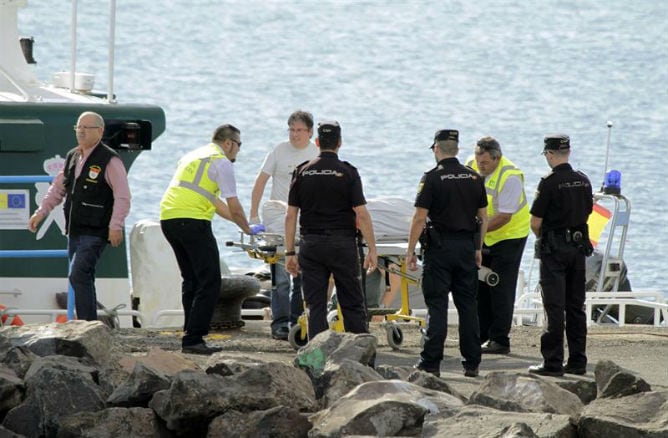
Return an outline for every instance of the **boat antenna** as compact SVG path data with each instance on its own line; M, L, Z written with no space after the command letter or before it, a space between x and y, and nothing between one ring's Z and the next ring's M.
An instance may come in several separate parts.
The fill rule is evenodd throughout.
M608 164L609 152L610 146L611 132L613 125L612 121L608 120L607 123L608 132L607 141L606 147L605 162L603 173L603 181L601 189L602 192L605 184L607 170L608 168Z

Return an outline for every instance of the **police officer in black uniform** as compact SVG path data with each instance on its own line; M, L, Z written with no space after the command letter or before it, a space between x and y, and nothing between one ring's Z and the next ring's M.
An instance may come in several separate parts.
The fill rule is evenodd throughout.
M320 149L320 155L312 161L303 163L295 170L290 188L285 225L286 270L295 276L302 270L302 288L308 316L308 333L310 340L319 333L328 329L327 315L327 293L330 275L333 275L346 333L368 333L367 315L361 283L361 270L356 236L358 227L368 248L363 267L371 270L377 267L377 254L371 218L367 208L360 177L355 167L344 161L339 160L337 153L341 145L341 129L337 121L319 123L316 144ZM295 237L298 212L301 236L298 257L295 256Z
M574 170L568 162L570 153L570 140L567 135L558 134L545 136L543 154L553 171L541 179L531 210L531 229L537 237L536 252L540 259L540 280L543 304L547 317L547 327L541 338L541 353L544 360L542 364L530 367L528 372L541 375L560 376L565 373L585 374L587 362L586 351L586 313L584 308L585 296L585 259L593 250L589 240L587 221L593 206L592 188L589 179L584 173ZM569 353L568 361L564 364L564 322Z
M423 253L423 270L422 289L428 312L427 329L423 349L415 368L439 376L447 330L448 294L451 290L459 319L459 343L465 377L477 377L481 356L481 350L477 308L477 270L482 261L481 248L487 225L487 199L483 178L470 168L460 164L456 157L458 150L458 131L445 129L436 132L432 147L437 166L424 174L420 182L415 204L416 209L411 222L406 258L409 270L417 270L416 243L420 240ZM478 227L479 235L475 237Z

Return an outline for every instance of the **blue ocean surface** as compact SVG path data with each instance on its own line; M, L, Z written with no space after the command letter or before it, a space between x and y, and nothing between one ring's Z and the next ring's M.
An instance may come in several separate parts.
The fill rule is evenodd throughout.
M359 168L367 198L390 196L413 200L421 174L435 164L428 148L436 130L448 127L460 130L461 160L468 158L477 139L488 134L499 139L505 154L525 171L527 194L532 201L538 181L550 170L541 154L543 135L560 131L571 136L573 165L588 174L598 189L608 168L622 172L622 193L632 201L631 220L624 255L633 289L668 290L666 180L668 156L668 2L652 0L440 1L271 1L174 0L167 2L125 0L117 2L114 91L120 103L156 103L167 111L167 129L148 152L139 157L130 173L133 202L127 230L139 219L158 217L159 203L180 155L207 142L215 126L230 122L242 130L243 147L235 165L239 197L248 212L252 185L265 154L277 143L287 138L287 116L298 107L312 112L317 120L337 119L344 131L341 157ZM71 7L67 1L32 0L19 14L19 32L35 38L36 74L47 81L54 72L69 69ZM96 74L96 90L107 90L108 1L79 0L78 71ZM237 226L216 218L214 227L224 259L230 266L254 269L260 266L237 249L223 246L225 241L238 239ZM533 237L529 239L522 267L537 279L537 265L533 263Z

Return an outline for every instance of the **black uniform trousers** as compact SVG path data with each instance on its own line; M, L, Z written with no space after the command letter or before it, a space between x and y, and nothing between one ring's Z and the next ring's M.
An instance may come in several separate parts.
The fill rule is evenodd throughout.
M503 240L491 246L484 247L482 264L498 274L500 279L496 286L490 286L486 283L478 282L478 312L480 327L481 343L491 340L505 346L510 346L509 334L511 329L513 316L518 274L527 237Z
M541 254L540 277L543 304L547 319L547 327L541 338L541 352L544 359L544 366L548 369L562 369L564 358L564 327L566 332L569 353L568 364L579 367L587 365L586 348L586 336L587 332L585 304L585 255L572 245L562 245L547 254Z
M481 361L481 350L477 309L477 267L475 263L475 252L473 239L445 239L439 244L430 243L424 255L422 289L428 312L427 331L420 361L421 365L430 368L438 368L443 358L444 345L447 334L448 294L451 290L454 303L458 313L459 325L459 347L465 369L476 369Z
M211 221L194 219L180 218L161 221L161 228L166 238L173 250L182 276L182 302L184 313L184 335L182 339L182 346L189 346L199 344L208 333L215 306L219 299L222 281L221 276L219 250L211 226Z
M327 320L327 293L330 276L333 275L336 288L337 299L341 309L345 331L353 333L368 333L368 325L366 309L361 283L361 270L356 238L352 232L344 235L334 233L330 235L320 234L307 234L301 236L299 247L298 259L302 274L302 288L308 319L308 335L310 339L329 328Z

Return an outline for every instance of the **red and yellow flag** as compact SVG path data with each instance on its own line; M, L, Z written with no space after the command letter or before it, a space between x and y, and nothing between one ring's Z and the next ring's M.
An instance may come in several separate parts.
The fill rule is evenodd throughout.
M592 246L596 247L598 243L600 237L611 216L611 212L607 209L603 207L598 204L594 204L592 212L589 217L587 222L589 230L589 235Z

